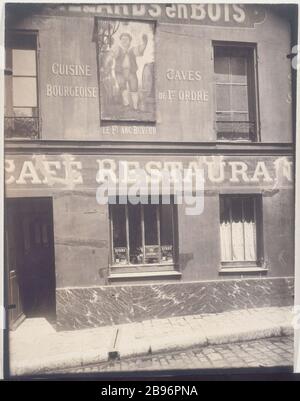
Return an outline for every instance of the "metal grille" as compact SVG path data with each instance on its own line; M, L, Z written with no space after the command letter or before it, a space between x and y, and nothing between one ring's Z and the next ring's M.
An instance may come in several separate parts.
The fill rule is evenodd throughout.
M254 141L256 132L256 126L255 122L247 121L216 121L217 134L217 138L221 140L243 140Z
M39 121L38 117L5 117L4 122L4 133L6 138L22 138L37 139L39 136Z

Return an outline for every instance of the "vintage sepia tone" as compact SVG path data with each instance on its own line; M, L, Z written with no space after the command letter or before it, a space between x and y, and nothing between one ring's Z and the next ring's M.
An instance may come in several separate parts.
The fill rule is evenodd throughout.
M51 374L73 374L186 369L281 368L293 365L294 239L294 158L296 99L296 69L292 67L297 36L297 7L292 5L221 4L41 4L6 4L5 59L5 271L8 318L8 371L11 376Z

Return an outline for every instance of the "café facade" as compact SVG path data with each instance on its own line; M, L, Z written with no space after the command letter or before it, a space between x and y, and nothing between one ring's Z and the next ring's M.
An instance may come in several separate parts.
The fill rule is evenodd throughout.
M7 285L7 301L10 328L14 329L27 317L42 316L52 320L60 331L152 319L257 307L292 305L294 268L294 174L295 96L292 46L296 35L294 10L273 6L225 4L35 5L10 4L6 7L5 126L5 253ZM137 170L142 173L147 193L138 193L137 202L132 202L129 195L122 192L122 183L134 187L138 180ZM163 179L165 172L172 178L170 187ZM113 182L114 193L108 192Z

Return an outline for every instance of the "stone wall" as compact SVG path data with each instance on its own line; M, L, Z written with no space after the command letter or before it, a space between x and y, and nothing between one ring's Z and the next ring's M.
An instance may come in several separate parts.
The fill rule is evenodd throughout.
M84 288L57 289L56 293L57 325L58 330L66 330L81 329L116 324L128 323L138 321L204 313L218 313L230 310L250 308L293 305L294 283L293 278L261 278L257 279L231 280L187 283L177 283L142 285L107 286Z

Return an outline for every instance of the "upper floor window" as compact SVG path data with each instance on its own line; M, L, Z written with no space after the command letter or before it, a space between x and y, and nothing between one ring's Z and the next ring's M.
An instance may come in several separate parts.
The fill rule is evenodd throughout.
M5 136L8 138L37 138L39 130L38 96L37 85L37 38L35 34L31 32L6 33L6 53L5 84Z
M215 84L216 102L215 119L217 135L217 140L236 140L257 141L257 136L256 99L255 68L254 60L255 56L255 47L248 45L235 45L228 43L223 43L214 45L214 68Z

